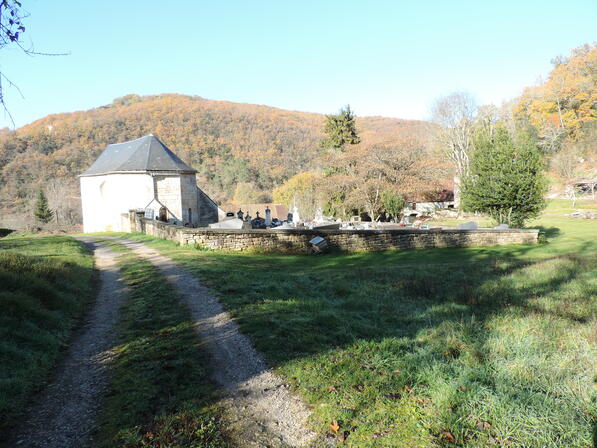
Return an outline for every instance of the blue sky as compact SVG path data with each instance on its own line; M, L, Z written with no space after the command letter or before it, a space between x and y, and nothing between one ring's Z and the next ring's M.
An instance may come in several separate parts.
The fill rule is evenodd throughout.
M477 96L479 103L499 103L515 96L549 72L552 58L582 44L597 42L597 0L541 1L349 1L244 1L206 0L169 2L145 0L96 1L22 0L29 13L25 40L41 52L70 53L66 56L27 56L15 48L0 49L0 70L18 85L25 98L21 98L17 91L6 87L5 98L18 127L50 113L84 110L109 103L115 98L127 94L182 93L213 99L268 105L293 110L332 113L348 102L359 116L374 115L425 120L434 98L458 90L468 90ZM8 117L0 112L0 127L12 126Z

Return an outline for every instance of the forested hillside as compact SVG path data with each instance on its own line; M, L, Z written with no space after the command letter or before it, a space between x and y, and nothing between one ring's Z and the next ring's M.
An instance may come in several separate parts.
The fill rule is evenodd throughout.
M528 121L535 130L538 138L538 144L548 159L554 181L566 185L582 179L594 179L597 175L597 44L586 44L572 50L569 57L559 56L552 60L553 68L544 82L525 89L521 97L515 101L514 116L519 120Z
M265 196L271 193L272 189L295 174L316 168L325 115L282 110L270 107L209 100L198 97L169 94L154 96L129 95L117 99L111 104L87 111L51 115L14 131L0 130L0 209L4 210L4 214L25 213L30 209L35 195L41 187L45 190L53 207L59 207L64 221L77 220L78 206L78 175L90 165L107 144L129 140L151 133L157 136L183 159L199 171L198 180L202 188L217 201L232 199L238 183ZM412 133L423 134L428 125L424 122L376 117L364 117L357 120L359 133L364 142L391 142Z

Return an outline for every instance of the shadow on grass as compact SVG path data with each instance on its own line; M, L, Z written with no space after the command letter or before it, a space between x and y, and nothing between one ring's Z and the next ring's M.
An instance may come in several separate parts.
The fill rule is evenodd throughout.
M540 229L539 230L539 237L541 238L542 236L548 239L552 239L557 237L561 235L561 230L557 227L556 227L535 226L534 228Z
M92 299L96 279L90 254L71 238L50 237L0 239L0 431L6 437L21 417L27 403L51 375L51 371L63 354L63 350ZM9 443L0 439L0 446Z
M223 448L227 446L218 427L217 412L211 408L215 395L209 377L210 361L197 338L189 312L179 300L178 296L151 264L130 254L127 249L117 243L109 242L111 248L123 253L118 261L125 281L129 287L129 297L121 311L121 318L117 328L120 339L112 361L109 391L100 420L100 426L97 439L100 447L182 447Z
M595 289L589 280L597 271L592 242L579 245L577 253L528 258L537 245L466 249L449 249L317 257L210 254L193 255L188 251L177 257L177 250L165 249L211 286L272 366L279 368L315 407L315 418L323 432L332 420L342 420L343 427L351 428L347 446L384 446L372 441L372 434L384 434L382 443L405 439L408 428L424 425L421 434L412 429L413 442L447 444L446 430L464 446L494 442L524 446L547 446L558 441L570 447L588 446L590 437L589 383L579 391L591 368L590 350L578 346L587 343L595 309ZM415 406L421 416L403 425L405 429L391 429L381 410L399 420L398 402L404 406L415 398L423 403ZM559 234L559 228L546 228L551 239Z

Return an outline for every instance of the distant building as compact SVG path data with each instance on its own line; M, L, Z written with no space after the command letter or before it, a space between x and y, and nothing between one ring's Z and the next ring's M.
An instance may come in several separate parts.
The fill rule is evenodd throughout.
M405 216L409 216L413 217L433 215L440 210L455 209L454 194L453 190L447 189L443 189L440 191L433 191L421 193L417 196L412 195L407 198L406 206L401 213Z
M116 231L128 231L128 211L132 209L144 210L146 217L192 227L206 226L211 223L218 221L218 206L196 185L196 171L181 160L156 137L151 134L129 142L108 145L99 157L87 171L80 175L84 232Z

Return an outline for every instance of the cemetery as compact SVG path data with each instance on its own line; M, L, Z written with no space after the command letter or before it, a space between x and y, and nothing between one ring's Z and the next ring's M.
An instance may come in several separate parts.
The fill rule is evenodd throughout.
M260 250L293 254L311 253L312 247L310 241L319 235L327 240L331 249L348 252L371 251L380 251L392 249L404 249L450 247L469 247L537 243L539 229L481 229L477 228L461 229L427 229L405 228L381 229L355 229L351 230L335 229L282 228L262 229L234 228L191 228L162 222L158 220L145 218L143 212L130 211L129 215L130 231L137 232L173 241L181 245L194 245L213 250L241 251L246 250Z
M0 110L0 318L0 448L483 448L597 448L597 332L597 44L591 41L597 9L584 0L541 9L522 1L491 4L368 2L184 2L182 12L165 10L163 2L57 2L0 0Z

